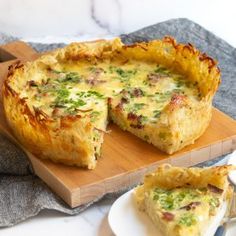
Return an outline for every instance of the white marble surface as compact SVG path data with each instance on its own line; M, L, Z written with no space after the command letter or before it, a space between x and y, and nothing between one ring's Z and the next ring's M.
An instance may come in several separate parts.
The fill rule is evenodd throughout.
M174 0L170 1L160 0L77 0L42 0L38 1L34 0L0 0L0 31L19 37L27 41L44 42L66 42L106 37L110 37L123 33L127 33L148 25L172 18L182 17L186 17L198 23L224 39L236 47L236 33L232 29L235 23L235 16L236 2L233 0L200 0L196 1L186 0ZM113 200L103 200L96 204L77 216L67 216L63 214L51 211L43 211L37 216L13 227L0 230L0 236L31 236L46 235L50 232L58 236L65 235L87 235L109 236L113 235L109 227L107 220L107 215Z
M101 38L110 35L118 35L121 33L127 33L138 29L142 27L172 18L186 17L196 22L220 36L236 47L236 35L233 30L228 30L234 28L236 19L235 14L236 4L234 0L200 0L196 1L192 0L173 0L169 1L163 0L49 0L42 0L38 1L34 0L0 0L0 31L32 41L50 42L55 41L59 42L63 41L67 41L69 36L73 41L81 37L85 39L90 38Z
M0 236L38 236L49 235L50 232L57 236L73 235L84 236L114 236L109 226L107 218L108 213L111 206L115 199L107 199L99 202L86 210L82 213L76 216L70 216L54 211L45 210L41 212L38 216L27 220L13 227L1 229L0 232Z

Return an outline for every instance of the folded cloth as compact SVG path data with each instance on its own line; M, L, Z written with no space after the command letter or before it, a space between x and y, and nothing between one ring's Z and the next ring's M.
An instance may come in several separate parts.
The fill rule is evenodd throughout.
M5 137L0 134L0 223L0 227L11 226L37 214L43 209L51 209L66 213L71 215L79 213L95 202L104 197L118 197L124 190L117 193L109 194L99 197L94 201L79 207L72 209L67 205L47 187L48 186L36 176L34 175L30 164L24 152L14 145ZM218 91L214 100L214 105L232 117L236 119L236 108L235 104L236 98L236 49L231 46L223 40L203 28L197 24L187 19L174 19L151 26L126 35L121 35L122 41L127 44L139 41L146 41L162 37L166 35L172 35L180 42L189 42L193 44L202 51L208 54L219 61L219 65L222 72L222 83ZM59 47L63 46L63 44L52 44L48 45L34 43L30 44L38 51L50 50ZM0 43L5 43L16 39L0 33ZM222 163L222 157L212 161L203 163L202 166L207 166L215 164L220 159Z

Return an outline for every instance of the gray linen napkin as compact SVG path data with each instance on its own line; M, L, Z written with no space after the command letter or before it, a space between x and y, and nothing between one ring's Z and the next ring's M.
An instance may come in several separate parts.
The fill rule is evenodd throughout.
M4 227L11 226L37 214L43 209L52 209L72 215L80 213L90 205L103 197L117 197L121 192L98 197L96 200L85 205L72 209L68 206L46 186L46 184L33 174L31 166L25 154L17 147L5 138L4 136L0 135L0 223L0 227ZM236 49L231 46L223 40L203 28L197 24L187 19L175 19L156 24L127 35L120 35L124 43L131 43L139 41L145 41L162 37L166 35L172 35L180 42L189 42L193 44L202 51L217 59L222 72L222 83L218 91L214 100L214 105L232 117L236 119L236 107L235 103L236 99ZM63 44L53 44L47 45L43 44L31 43L32 47L39 51L45 51L64 46ZM0 44L16 40L16 38L10 37L0 33ZM204 163L205 166L211 165L220 159Z

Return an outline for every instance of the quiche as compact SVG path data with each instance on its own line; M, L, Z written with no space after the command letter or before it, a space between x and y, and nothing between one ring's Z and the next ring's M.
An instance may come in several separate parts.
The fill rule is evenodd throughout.
M129 45L124 45L119 38L112 40L103 40L79 43L73 43L66 47L42 56L35 61L24 64L14 64L9 70L8 76L3 86L3 103L7 121L18 140L30 151L37 156L69 165L73 165L93 169L101 152L101 147L108 122L112 121L125 130L154 145L166 153L171 154L192 143L204 132L210 122L212 111L212 100L220 81L220 72L215 61L206 55L201 53L191 45L177 44L173 38L166 37L163 39Z
M164 236L203 236L210 224L212 220L220 210L224 203L230 201L233 192L232 188L229 184L227 178L228 173L232 166L226 166L207 168L187 168L173 167L169 165L163 165L154 172L145 176L144 184L135 189L134 196L139 209L146 212L157 228L162 232Z

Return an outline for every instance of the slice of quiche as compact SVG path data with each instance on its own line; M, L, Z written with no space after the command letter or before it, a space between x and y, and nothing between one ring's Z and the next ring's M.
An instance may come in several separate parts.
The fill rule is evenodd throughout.
M121 128L130 132L157 147L164 152L171 154L192 143L205 131L211 119L213 96L217 89L220 79L220 73L215 61L206 55L202 54L191 45L177 44L174 39L167 37L162 40L157 40L130 45L125 45L118 39L108 41L102 40L92 42L76 43L42 56L33 62L29 62L24 65L17 64L11 67L2 89L4 109L8 123L18 140L30 151L37 156L70 165L75 165L94 169L99 156L107 123L112 120Z
M163 165L154 172L145 176L144 184L136 188L134 193L135 199L138 205L139 209L145 211L154 223L158 229L160 229L164 236L203 236L215 215L221 209L223 202L230 200L233 191L227 179L228 172L234 167L230 166L226 166L207 168L187 168L173 167L169 165Z

